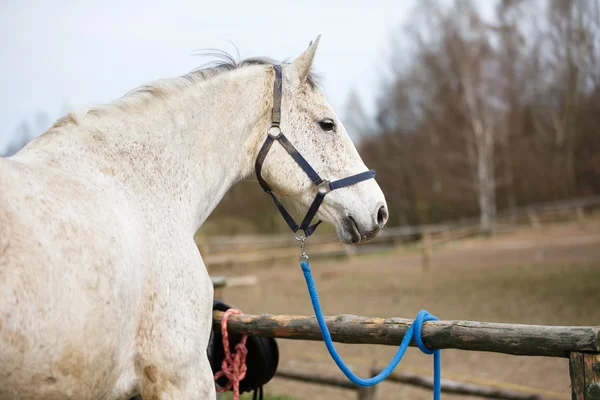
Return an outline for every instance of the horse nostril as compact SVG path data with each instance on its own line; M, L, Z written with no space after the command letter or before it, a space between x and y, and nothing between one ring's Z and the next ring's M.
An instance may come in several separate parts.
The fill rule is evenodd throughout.
M377 216L377 222L380 227L382 227L386 224L388 217L388 212L385 206L381 206L378 211Z

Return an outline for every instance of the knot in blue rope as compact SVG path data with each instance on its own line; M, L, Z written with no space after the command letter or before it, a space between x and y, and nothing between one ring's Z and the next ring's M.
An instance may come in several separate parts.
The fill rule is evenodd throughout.
M324 319L315 285L309 265L307 261L301 261L301 266L307 285L313 307L323 338L325 344L330 354L335 362L348 379L357 385L362 386L372 386L386 379L392 372L401 360L405 353L412 339L424 354L434 355L434 400L439 400L441 396L441 359L440 350L432 349L428 348L423 342L421 336L422 326L425 322L439 320L426 310L421 310L417 315L415 319L408 329L395 355L386 368L381 371L378 375L370 378L361 378L355 375L345 364L337 352Z

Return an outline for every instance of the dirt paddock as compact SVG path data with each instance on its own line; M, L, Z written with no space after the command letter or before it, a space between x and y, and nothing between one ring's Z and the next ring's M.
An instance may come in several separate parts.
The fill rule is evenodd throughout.
M420 309L426 309L441 319L456 319L498 322L555 325L600 325L600 218L586 223L585 230L574 223L549 225L539 230L524 228L510 234L502 234L489 239L480 238L451 243L433 252L431 270L421 271L420 253L412 252L377 255L338 261L312 259L311 263L325 315L348 314L387 317L395 316L413 318ZM480 352L444 350L442 354L442 377L483 384L526 393L538 393L545 399L570 399L570 384L567 359L513 356ZM280 265L250 268L241 266L209 268L211 275L235 276L252 274L259 278L256 286L230 288L225 291L225 301L249 313L313 315L312 309L300 268L295 262ZM280 366L300 371L319 372L333 376L343 377L329 356L322 342L280 340ZM355 392L275 378L266 388L266 393L304 399L356 399ZM385 366L397 349L385 346L336 344L337 350L357 374L366 376L371 365ZM385 382L377 386L377 399L431 399L431 391L398 384ZM432 376L432 357L421 354L417 348L410 348L397 370ZM443 395L447 400L463 396Z

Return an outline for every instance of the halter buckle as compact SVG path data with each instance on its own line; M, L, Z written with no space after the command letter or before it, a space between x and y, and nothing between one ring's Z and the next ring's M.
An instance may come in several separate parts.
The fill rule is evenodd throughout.
M331 182L327 180L323 180L317 187L318 192L324 195L330 192L331 192L330 183Z
M276 125L272 125L269 129L268 131L268 135L274 139L278 139L281 137L282 133L280 127Z
M299 241L301 242L301 250L300 261L307 261L310 259L309 258L305 251L305 245L307 237L303 236L301 236L299 237L294 235L294 238Z

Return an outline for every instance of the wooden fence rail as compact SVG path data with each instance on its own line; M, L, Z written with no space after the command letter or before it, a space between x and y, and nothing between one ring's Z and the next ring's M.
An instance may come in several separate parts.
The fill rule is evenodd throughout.
M541 396L537 394L522 393L518 393L486 386L462 382L446 379L441 379L441 392L448 393L496 399L509 400L541 400ZM419 387L432 390L434 386L433 383L433 378L402 372L394 372L386 379L391 382L408 384ZM382 369L373 368L371 371L372 376L379 374Z
M469 321L432 321L424 324L422 331L423 341L429 348L444 349L458 349L474 351L483 351L517 355L561 357L568 358L571 351L600 353L600 326L550 326L492 323ZM325 317L333 341L343 343L353 343L399 345L413 320L401 318L379 318L348 315L342 315L333 317ZM315 317L278 315L232 315L228 321L229 330L233 333L244 333L255 336L321 341L322 337ZM215 324L219 323L223 313L215 312Z
M457 394L503 400L541 400L541 396L537 394L523 393L514 392L487 386L461 382L447 379L441 379L441 391L444 393ZM332 377L314 373L299 372L295 370L283 369L278 369L276 376L280 378L320 385L342 388L356 391L358 400L370 400L375 399L376 390L377 386L365 387L360 387L354 384L345 378ZM394 372L386 378L386 382L393 382L406 384L432 390L433 388L433 378L402 372ZM371 368L371 376L375 376L381 372L381 369Z
M358 247L342 245L334 234L316 233L311 240L311 255L320 256L346 256L351 257L358 253L372 253L397 249L410 238L423 237L423 268L429 265L432 246L451 241L479 234L479 218L468 218L463 220L431 225L388 227L373 241ZM261 263L289 259L296 256L297 243L291 235L246 235L199 237L197 243L207 265ZM590 197L556 202L528 205L530 206L499 212L496 221L498 230L512 229L520 223L527 223L537 227L542 225L542 215L555 215L567 213L576 218L580 225L584 229L584 209L592 210L600 207L600 196Z
M600 326L551 326L493 323L470 321L432 321L424 324L422 331L423 341L429 348L444 349L458 349L474 351L483 351L525 356L544 356L569 358L572 394L573 400L600 400ZM413 320L398 318L379 318L341 315L334 317L325 317L333 341L344 343L399 345ZM323 340L315 316L263 315L232 315L228 321L229 333L287 339L308 340ZM213 315L216 328L218 329L223 313L216 311ZM366 393L364 398L373 398L373 393Z

